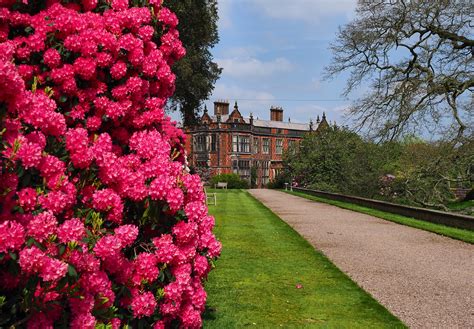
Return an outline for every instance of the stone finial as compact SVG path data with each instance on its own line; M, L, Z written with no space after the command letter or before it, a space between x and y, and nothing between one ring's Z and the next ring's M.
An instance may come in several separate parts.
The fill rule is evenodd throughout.
M316 123L320 124L318 123L320 123L320 118L318 114L317 116Z

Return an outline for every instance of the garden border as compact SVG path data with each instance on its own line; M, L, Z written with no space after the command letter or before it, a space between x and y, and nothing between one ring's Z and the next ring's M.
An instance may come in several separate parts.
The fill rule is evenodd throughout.
M297 187L293 187L292 190L312 195L338 201L351 203L383 211L434 223L474 231L474 217L470 216L457 214L434 210L396 204L388 202L364 198L340 194Z

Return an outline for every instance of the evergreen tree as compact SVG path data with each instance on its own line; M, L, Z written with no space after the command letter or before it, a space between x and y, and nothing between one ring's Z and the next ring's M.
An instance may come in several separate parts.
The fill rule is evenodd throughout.
M173 66L173 71L176 75L176 90L171 103L171 108L180 110L182 115L184 126L195 123L200 110L201 103L208 98L214 88L214 83L218 78L222 70L214 61L210 50L219 40L217 28L217 23L218 17L216 0L165 0L163 4L177 14L179 21L178 29L180 33L180 38L187 52L186 56Z

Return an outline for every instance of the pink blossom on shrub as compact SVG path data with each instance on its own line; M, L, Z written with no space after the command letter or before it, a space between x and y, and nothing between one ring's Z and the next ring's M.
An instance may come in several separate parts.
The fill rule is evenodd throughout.
M31 211L35 208L37 200L37 194L34 188L25 188L20 191L17 192L18 200L18 204L26 211Z
M163 328L175 322L184 329L201 326L200 314L204 309L206 294L201 285L210 268L209 261L219 255L221 246L212 233L214 221L207 213L203 188L198 176L187 174L185 167L184 134L165 114L164 109L174 90L176 77L172 71L173 64L185 54L177 29L178 18L158 0L150 0L147 6L138 6L126 0L114 0L103 3L96 0L66 1L49 0L40 10L33 1L0 1L0 102L2 106L0 156L0 289L8 290L18 311L7 320L6 327L20 321L16 314L31 316L27 328L48 328L67 326L74 328L93 328L97 325L135 326L138 318L151 327ZM27 302L19 303L26 291L32 296ZM164 297L157 294L163 288Z
M40 277L45 281L52 281L57 280L63 277L66 273L68 268L67 264L57 259L52 258L45 256L42 261L40 272Z
M20 250L19 249L24 242L25 237L25 233L24 229L22 225L14 221L5 221L2 223L0 223L0 253L4 252Z
M27 229L27 235L35 239L40 242L42 242L46 239L51 235L56 233L57 221L55 217L51 211L47 211L39 214L34 217L28 224Z
M153 314L155 310L157 304L153 293L149 292L143 293L137 293L133 294L131 306L133 311L134 316L138 318L142 318L144 316L149 316Z
M86 233L84 225L81 220L77 218L70 219L72 220L67 220L59 226L57 234L59 239L62 243L66 243L72 241L81 241L83 237L84 237Z

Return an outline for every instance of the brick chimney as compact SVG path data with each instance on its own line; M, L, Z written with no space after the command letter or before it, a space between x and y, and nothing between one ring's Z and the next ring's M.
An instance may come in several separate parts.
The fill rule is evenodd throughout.
M270 109L270 120L273 121L283 121L283 109L282 107L278 107L272 106Z
M229 113L229 101L225 100L218 100L214 102L214 115L228 115Z

